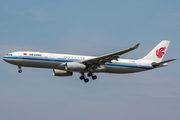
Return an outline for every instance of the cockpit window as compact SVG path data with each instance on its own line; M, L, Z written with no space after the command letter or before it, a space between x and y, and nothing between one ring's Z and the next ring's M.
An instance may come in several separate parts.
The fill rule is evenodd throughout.
M7 56L14 56L11 54L7 54Z

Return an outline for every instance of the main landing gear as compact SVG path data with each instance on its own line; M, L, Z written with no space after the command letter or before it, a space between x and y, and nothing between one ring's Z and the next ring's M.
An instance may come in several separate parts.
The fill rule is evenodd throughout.
M93 80L97 79L97 76L92 74L90 71L87 75L89 76L87 77L92 77Z
M80 80L84 80L85 83L89 82L89 79L87 78L86 77L84 73L81 73ZM97 76L96 75L92 75L94 74L90 72L86 75L89 77L92 77L93 80L97 79Z
M21 66L18 66L19 70L18 71L20 74L22 71Z

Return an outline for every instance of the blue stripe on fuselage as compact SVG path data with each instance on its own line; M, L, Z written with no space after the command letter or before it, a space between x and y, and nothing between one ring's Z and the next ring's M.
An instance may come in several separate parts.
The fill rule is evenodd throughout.
M115 66L124 67L137 68L148 69L152 69L152 67L148 66L140 66L127 64L118 64L112 63L108 63L105 65L111 66Z
M30 60L35 60L46 61L50 61L63 62L70 62L79 61L77 60L70 60L60 59L48 58L34 57L28 57L20 56L16 56L8 57L10 56L6 56L2 58L9 59L17 59Z
M36 57L22 56L6 56L2 58L5 59L16 59L31 60L35 60L44 61L48 61L63 62L69 62L80 61L78 60L74 60L70 59L72 60L62 59L46 58ZM148 69L152 69L152 67L150 66L140 66L128 64L113 63L106 63L107 66L111 66L124 67L135 68Z

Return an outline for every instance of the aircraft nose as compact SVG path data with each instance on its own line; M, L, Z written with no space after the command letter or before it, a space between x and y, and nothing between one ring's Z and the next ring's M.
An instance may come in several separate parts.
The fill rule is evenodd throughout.
M8 58L4 57L3 56L3 60L7 62L8 62Z
M7 56L4 56L2 59L6 62L13 64L14 62L11 57Z
M6 59L7 58L3 57L3 60L6 61Z

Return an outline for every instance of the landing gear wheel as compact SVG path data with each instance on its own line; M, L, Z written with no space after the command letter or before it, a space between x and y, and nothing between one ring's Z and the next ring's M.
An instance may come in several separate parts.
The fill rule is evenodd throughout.
M80 80L84 80L86 78L84 76L80 76Z
M97 76L95 75L93 76L92 77L93 80L97 79Z
M22 72L21 67L22 66L18 65L19 70L18 71L20 74Z
M21 71L23 70L18 70L19 73L23 72Z
M93 75L90 71L87 75L89 77L91 77Z
M89 82L89 79L84 79L85 84L86 83Z

